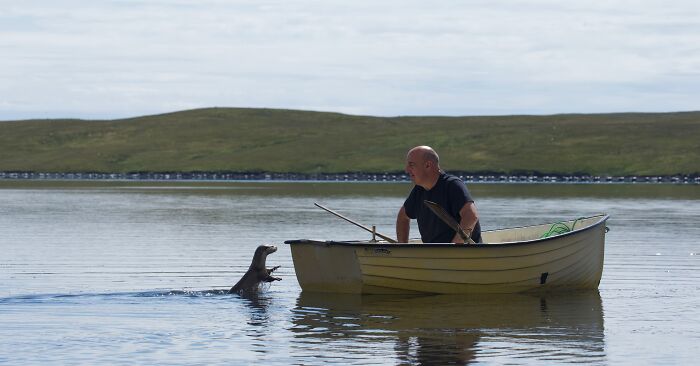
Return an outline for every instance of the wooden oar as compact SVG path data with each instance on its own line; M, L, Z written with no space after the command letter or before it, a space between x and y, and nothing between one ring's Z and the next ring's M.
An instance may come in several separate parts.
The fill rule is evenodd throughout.
M456 220L450 215L438 204L432 201L424 200L424 204L434 213L445 223L458 233L461 238L467 243L472 244L476 244L466 233Z
M372 229L369 228L342 215L317 203L313 203L318 207L338 217L351 223L376 235L390 243L397 243L397 241L387 236L381 234Z

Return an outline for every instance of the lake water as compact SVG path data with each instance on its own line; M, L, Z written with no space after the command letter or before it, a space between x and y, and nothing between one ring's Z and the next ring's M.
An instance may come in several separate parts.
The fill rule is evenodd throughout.
M485 230L558 221L604 212L609 214L603 277L598 292L540 295L465 296L357 296L302 293L296 280L290 250L283 240L306 238L329 240L369 239L370 234L313 206L316 201L393 237L395 216L411 184L265 183L100 183L0 182L0 364L206 364L314 365L321 364L550 364L573 363L600 364L696 364L700 329L700 186L663 185L471 185ZM267 285L255 296L229 295L225 293L246 271L256 246L263 243L273 243L280 249L268 258L268 266L281 265L277 273L284 280Z

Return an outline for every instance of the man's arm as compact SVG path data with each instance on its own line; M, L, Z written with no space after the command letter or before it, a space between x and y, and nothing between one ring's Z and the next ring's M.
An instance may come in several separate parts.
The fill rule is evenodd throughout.
M477 211L476 206L473 202L467 202L460 210L460 215L461 219L459 224L469 237L470 236L478 220L478 215ZM453 243L464 244L465 242L458 233L456 233L452 240Z
M410 227L410 219L406 214L404 206L402 206L397 216L396 224L396 228L397 238L398 243L407 243L409 235Z

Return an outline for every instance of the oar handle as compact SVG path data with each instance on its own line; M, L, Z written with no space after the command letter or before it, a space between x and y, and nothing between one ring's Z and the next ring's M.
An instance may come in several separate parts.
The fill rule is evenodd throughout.
M467 244L477 244L471 238L464 230L461 226L462 225L458 225L458 232L460 236L464 241Z
M379 233L372 229L365 226L346 217L315 202L314 205L334 215L355 225L359 227L376 235L390 243L397 243L397 241L389 237Z

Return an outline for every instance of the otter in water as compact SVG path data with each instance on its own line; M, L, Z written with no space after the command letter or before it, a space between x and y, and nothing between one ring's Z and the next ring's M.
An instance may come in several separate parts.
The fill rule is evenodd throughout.
M228 294L242 292L256 289L259 283L264 282L270 282L282 280L280 278L271 276L271 273L280 267L276 266L272 268L266 268L266 256L277 251L277 247L270 245L259 245L256 250L249 268L242 278L229 290Z

